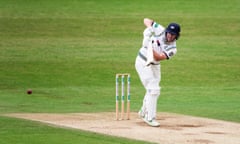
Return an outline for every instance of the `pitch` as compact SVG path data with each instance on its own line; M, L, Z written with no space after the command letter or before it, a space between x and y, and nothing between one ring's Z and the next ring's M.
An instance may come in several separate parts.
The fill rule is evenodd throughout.
M238 123L229 122L204 118L195 117L177 114L169 113L158 113L161 126L157 128L155 127L150 127L137 117L137 113L131 113L131 120L118 121L114 120L115 113L80 113L58 114L50 114L46 113L38 114L29 113L15 114L10 114L6 116L8 116L20 118L37 121L49 124L56 126L63 127L78 129L104 134L132 139L147 141L157 143L161 143L168 144L173 143L190 144L195 143L204 144L208 143L215 144L224 144L229 143L234 144L238 144L240 140L240 124Z

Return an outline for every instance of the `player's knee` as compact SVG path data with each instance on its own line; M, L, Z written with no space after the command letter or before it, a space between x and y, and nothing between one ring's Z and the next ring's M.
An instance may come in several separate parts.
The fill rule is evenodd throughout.
M160 94L160 89L153 89L149 90L149 93L154 96L157 96L157 98Z

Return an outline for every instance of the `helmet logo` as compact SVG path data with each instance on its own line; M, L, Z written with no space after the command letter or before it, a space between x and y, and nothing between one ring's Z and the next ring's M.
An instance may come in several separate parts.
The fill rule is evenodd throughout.
M172 29L175 29L175 27L173 26L169 27Z

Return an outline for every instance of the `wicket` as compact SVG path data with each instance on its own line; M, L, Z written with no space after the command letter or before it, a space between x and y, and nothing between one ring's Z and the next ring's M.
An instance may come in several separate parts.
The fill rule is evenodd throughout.
M127 111L126 109L127 119L128 121L130 118L130 74L128 73L121 73L123 74L118 73L117 75L116 73L116 120L119 120L119 88L118 90L119 86L119 78L121 78L121 116L120 120L124 120L124 114L125 112L124 112L125 94L124 96L125 92L125 83L124 79L125 81L125 75L127 78Z

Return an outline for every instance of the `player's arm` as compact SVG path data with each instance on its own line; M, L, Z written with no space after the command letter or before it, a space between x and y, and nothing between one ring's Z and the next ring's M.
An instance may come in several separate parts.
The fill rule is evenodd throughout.
M152 20L148 18L144 18L144 22L143 20L145 27L146 25L146 27L143 33L144 38L143 39L142 45L143 47L147 47L150 40L150 38L154 33L152 26L153 20Z
M164 27L153 20L148 18L144 18L144 22L143 20L145 26L148 28L145 29L145 33L150 33L156 36L160 35L164 30L165 28Z
M176 46L170 46L166 48L163 52L159 53L154 50L153 51L153 56L156 61L161 61L162 60L169 59L174 56L177 52Z
M157 53L154 49L153 51L153 56L156 61L161 61L167 59L168 59L167 55L163 52L159 54L160 53Z

